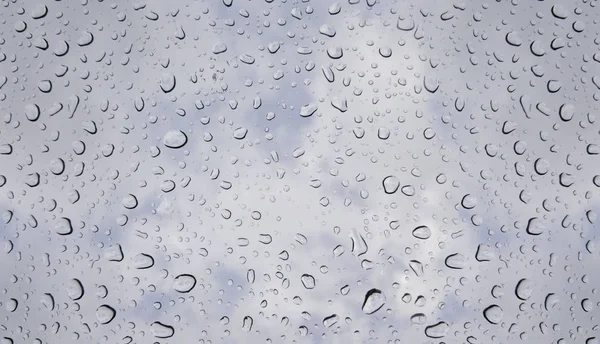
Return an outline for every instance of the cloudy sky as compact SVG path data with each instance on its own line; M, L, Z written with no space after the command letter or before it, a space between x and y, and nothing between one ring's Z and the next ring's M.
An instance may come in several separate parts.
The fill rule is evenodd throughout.
M0 6L0 196L1 224L0 343L305 343L597 343L600 277L593 270L600 262L596 245L600 141L596 121L600 84L597 1L503 1L477 2L353 0L328 1L238 0L109 2L96 0L31 2L10 0Z

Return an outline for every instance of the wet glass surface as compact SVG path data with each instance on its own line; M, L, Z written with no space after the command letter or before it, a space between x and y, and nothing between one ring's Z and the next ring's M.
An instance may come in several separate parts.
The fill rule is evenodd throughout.
M597 217L600 180L600 141L597 113L600 96L600 19L597 1L403 1L367 0L43 1L2 0L0 12L0 343L599 343Z

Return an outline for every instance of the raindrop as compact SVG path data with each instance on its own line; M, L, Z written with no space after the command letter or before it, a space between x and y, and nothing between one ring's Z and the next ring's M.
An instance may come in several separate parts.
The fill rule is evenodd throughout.
M430 238L432 233L429 227L424 225L416 227L412 232L412 235L416 238L418 239L425 240Z
M221 43L217 43L213 45L212 50L213 54L220 54L225 52L226 50L227 52L227 47L225 44Z
M324 35L330 37L334 37L336 33L336 31L331 25L325 24L320 27L319 32Z
M71 300L76 301L82 298L84 294L84 289L82 283L77 279L71 279L66 282L65 287L66 292L68 296Z
M477 250L476 255L476 259L477 261L482 262L491 261L495 256L494 252L490 246L483 244L479 244Z
M25 113L26 117L28 120L33 122L38 120L41 112L39 106L35 104L26 104L25 107Z
M522 41L523 42L518 33L514 31L508 32L505 38L507 43L513 46L518 46L522 45Z
M61 57L66 55L69 51L69 44L65 41L58 41L60 42L56 43L55 48L53 52L56 56Z
M154 265L154 261L153 257L147 254L141 253L135 256L133 260L133 264L134 268L139 269L147 269L153 266Z
M424 84L425 89L431 93L435 93L438 89L439 88L439 84L438 79L434 76L426 75L423 82Z
M335 15L339 14L341 10L341 5L337 2L333 2L335 3L330 4L328 8L328 13L331 15Z
M96 317L100 323L104 325L109 323L115 318L116 314L116 313L115 309L110 306L106 305L102 305L96 309Z
M568 15L568 13L566 9L561 5L553 5L551 9L551 12L553 16L559 19L566 19Z
M303 274L301 277L301 281L303 285L306 289L314 289L316 285L315 280L315 278L311 275L307 274Z
M560 105L559 112L560 119L566 122L570 121L574 116L574 106L571 104L566 104Z
M242 331L246 332L250 332L252 330L253 322L253 318L249 316L245 316L243 319L242 326Z
M503 316L503 312L502 308L497 305L491 305L484 310L483 313L484 316L487 321L492 324L497 324L501 321Z
M42 4L38 4L34 6L31 12L31 17L34 19L40 19L46 16L48 9L46 5Z
M534 282L528 279L521 279L517 284L516 286L515 293L518 298L522 300L527 300L532 295L534 287Z
M240 127L236 129L235 128L233 135L235 139L240 140L244 139L246 136L248 131L246 128Z
M175 88L176 84L176 79L174 75L169 73L163 73L161 77L160 86L162 90L164 93L168 93L172 91Z
M196 279L193 275L187 274L182 274L175 277L173 286L176 291L182 293L187 293L189 292L195 287L196 283Z
M459 253L448 255L445 261L446 266L452 269L462 269L466 267L467 265L467 261L465 257L461 254Z
M427 326L425 329L425 333L427 337L432 338L441 338L445 336L449 330L449 325L445 322L441 321L433 325Z
M166 147L174 149L177 149L183 147L187 142L187 137L185 133L183 131L179 130L171 130L166 133L163 138L163 143Z
M385 194L394 194L398 189L400 185L400 183L397 177L393 176L389 176L385 177L382 182Z
M133 209L137 207L138 203L138 201L135 195L131 194L129 194L122 199L122 204L124 208L129 209Z
M92 43L94 38L93 34L88 31L83 31L80 36L78 40L77 39L77 44L80 46L86 46Z
M52 88L52 82L49 80L41 80L38 84L38 88L41 92L46 93L47 93L51 92ZM39 109L38 110L39 112Z
M387 58L391 57L392 55L392 51L390 47L386 46L379 48L379 53L382 57Z
M58 219L54 227L55 232L60 235L68 235L72 233L73 231L71 220L67 218L63 217Z
M333 314L329 316L324 318L323 321L323 326L326 326L324 327L329 328L337 324L339 320L339 316L337 314Z
M539 218L535 217L529 219L526 229L526 232L531 235L539 235L543 233L546 229L545 225L542 222Z
M427 322L427 318L425 314L421 313L415 313L417 314L413 314L410 318L412 324L419 325L423 325Z
M175 332L173 327L162 323L157 321L153 322L150 326L150 330L153 336L157 338L161 338L164 339L169 338L173 336Z
M363 312L370 315L376 312L383 307L386 301L386 297L381 290L373 288L368 291L365 295L364 301L362 307Z
M123 260L124 259L124 255L122 249L122 247L118 244L112 244L105 250L104 255L104 256L107 260L115 262L119 262Z
M47 293L45 293L40 297L40 301L45 308L50 311L53 311L55 306L54 298L51 294Z
M5 306L7 311L9 312L13 312L17 310L18 306L18 302L16 299L12 298L7 301Z
M317 110L318 109L317 105L310 103L312 104L308 104L301 107L300 112L300 116L303 117L309 117L313 115Z

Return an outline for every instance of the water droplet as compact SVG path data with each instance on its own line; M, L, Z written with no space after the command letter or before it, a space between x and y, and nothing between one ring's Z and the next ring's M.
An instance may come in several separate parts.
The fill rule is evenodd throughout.
M124 253L123 255L122 247L118 244L112 244L114 245L110 245L106 250L105 249L104 256L107 260L115 262L119 262L123 260L124 258Z
M553 16L559 19L566 19L568 15L568 12L562 5L558 4L559 5L553 5L551 9L551 12Z
M368 291L365 296L362 307L363 312L370 315L376 312L383 307L386 301L386 297L381 290L373 288Z
M412 234L415 238L423 240L429 239L431 237L432 233L429 227L424 225L415 228L412 232Z
M512 31L508 33L507 33L505 38L507 43L513 46L518 46L522 45L522 40L518 33L516 31Z
M417 314L413 314L410 318L412 324L419 325L424 325L427 321L427 317L425 314L421 313L415 313Z
M300 116L303 117L309 117L313 115L317 110L318 108L316 104L311 103L311 104L304 105L300 110Z
M175 332L173 327L169 325L164 324L160 322L156 321L151 324L150 327L151 332L154 337L164 339L169 338L173 336Z
M166 93L172 92L176 85L176 79L174 75L169 73L163 73L161 77L160 86L163 92Z
M235 139L240 140L244 139L246 137L248 130L242 127L240 127L236 129L235 130L233 134L233 135Z
M71 300L76 301L82 298L84 294L84 289L82 283L77 279L69 279L65 284L65 289L68 296Z
M110 306L106 305L102 305L96 309L96 317L99 322L104 325L109 323L115 318L116 314L116 313L115 309Z
M325 328L330 328L338 323L339 319L339 317L337 314L333 314L329 316L324 318L323 321L323 326L327 327Z
M490 246L484 244L480 244L477 249L476 256L476 260L480 262L482 262L491 261L495 256L494 252Z
M77 41L77 44L80 46L86 46L92 43L94 39L94 37L92 33L88 31L83 31Z
M522 300L527 300L532 295L535 284L531 280L527 279L521 279L517 284L516 286L515 293L518 298Z
M319 32L322 34L329 37L334 37L336 33L336 31L332 26L327 24L324 24L320 27Z
M303 285L306 289L314 289L316 285L315 278L311 275L307 274L303 274L301 277L301 281Z
M195 287L196 283L196 278L193 276L189 274L182 274L175 277L173 286L175 290L181 293L187 293L189 292Z
M7 301L5 307L8 312L13 312L17 310L18 306L18 302L16 299L12 298L8 300Z
M385 177L382 182L385 194L394 194L398 189L400 185L400 183L397 177L393 176L389 176Z
M154 261L153 257L147 254L141 253L135 256L133 260L133 267L137 269L147 269L153 266L154 265Z
M242 331L249 332L252 330L253 322L253 318L249 316L245 316L243 319L242 326Z
M54 227L55 232L60 235L68 235L72 233L73 231L71 220L67 218L63 217L58 219Z
M137 207L138 203L138 201L135 195L131 194L129 194L122 199L122 204L124 208L129 209L133 209Z
M433 325L427 326L425 329L425 333L427 337L432 338L441 338L447 335L447 333L449 330L449 325L445 322L441 321Z
M589 312L592 311L593 307L594 306L592 301L588 298L584 298L581 302L581 306L582 308L585 312Z
M53 311L55 306L54 298L51 294L47 293L45 293L40 297L40 301L45 308L50 311Z
M461 204L465 209L473 209L477 204L477 198L470 194L466 194L462 199Z
M392 55L392 51L390 47L386 46L379 48L379 53L382 57L387 58L391 57Z
M46 5L42 4L38 4L34 6L31 12L31 17L34 19L40 19L46 16L48 9Z
M26 104L25 107L25 113L26 117L28 120L33 122L38 120L41 112L39 106L35 104Z
M526 228L526 232L531 235L539 235L543 233L546 229L545 225L542 222L539 218L535 217L530 219L529 220Z
M212 52L215 54L219 54L223 53L227 51L227 47L225 44L221 43L215 43L212 48Z
M550 293L546 296L544 304L546 310L549 311L553 309L559 302L560 301L559 296L553 293Z
M484 316L487 321L492 324L497 324L501 321L503 316L503 312L502 308L497 305L491 305L484 310L483 313Z
M183 147L187 142L187 137L185 133L183 131L179 130L171 130L166 133L163 138L163 143L166 147L174 149L177 149Z

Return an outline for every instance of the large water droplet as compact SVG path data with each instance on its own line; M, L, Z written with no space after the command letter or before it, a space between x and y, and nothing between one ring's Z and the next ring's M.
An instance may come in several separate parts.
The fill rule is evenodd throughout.
M187 274L182 274L175 277L174 281L173 286L175 290L181 293L187 293L189 292L195 287L196 283L196 279L193 275Z
M455 269L462 269L466 267L467 265L467 260L463 255L459 253L449 255L445 260L445 264L450 268Z
M118 262L123 261L124 257L121 245L117 244L112 244L105 250L104 255L105 258L110 261Z
M141 253L135 256L133 260L133 264L134 268L139 269L147 269L153 266L154 265L154 261L153 257L147 254Z
M431 229L427 226L423 225L415 228L412 232L412 234L415 238L425 240L430 238L432 234Z
M96 309L96 316L99 322L104 325L109 323L115 318L116 314L116 313L115 309L110 306L106 305L102 305Z
M528 279L521 279L517 284L515 289L515 293L518 298L522 300L527 300L532 294L535 286L534 282Z
M365 296L362 307L363 312L367 314L372 314L376 312L383 307L386 301L386 297L381 290L373 288L366 293Z
M171 130L166 133L163 138L163 143L166 147L174 149L177 149L183 147L187 142L187 136L183 131L179 130Z
M72 233L73 231L71 220L67 218L63 217L58 219L54 227L56 233L60 235L68 235Z
M303 274L301 277L301 281L303 285L306 289L314 289L316 285L315 278L311 275L307 274Z
M449 325L445 322L442 321L432 325L426 327L425 332L426 336L432 338L440 338L445 337L449 329Z
M82 283L77 279L71 279L66 282L65 287L67 294L68 295L70 299L75 301L80 299L83 297L84 293L84 289Z
M382 182L385 194L391 194L395 193L398 189L400 185L400 182L397 177L393 176L389 176L385 177Z
M491 305L484 310L483 314L486 320L492 324L497 324L501 321L503 316L503 312L502 308L497 305Z
M151 332L154 337L164 339L169 338L173 336L175 332L173 327L169 325L164 324L160 322L156 321L151 324L150 327Z

